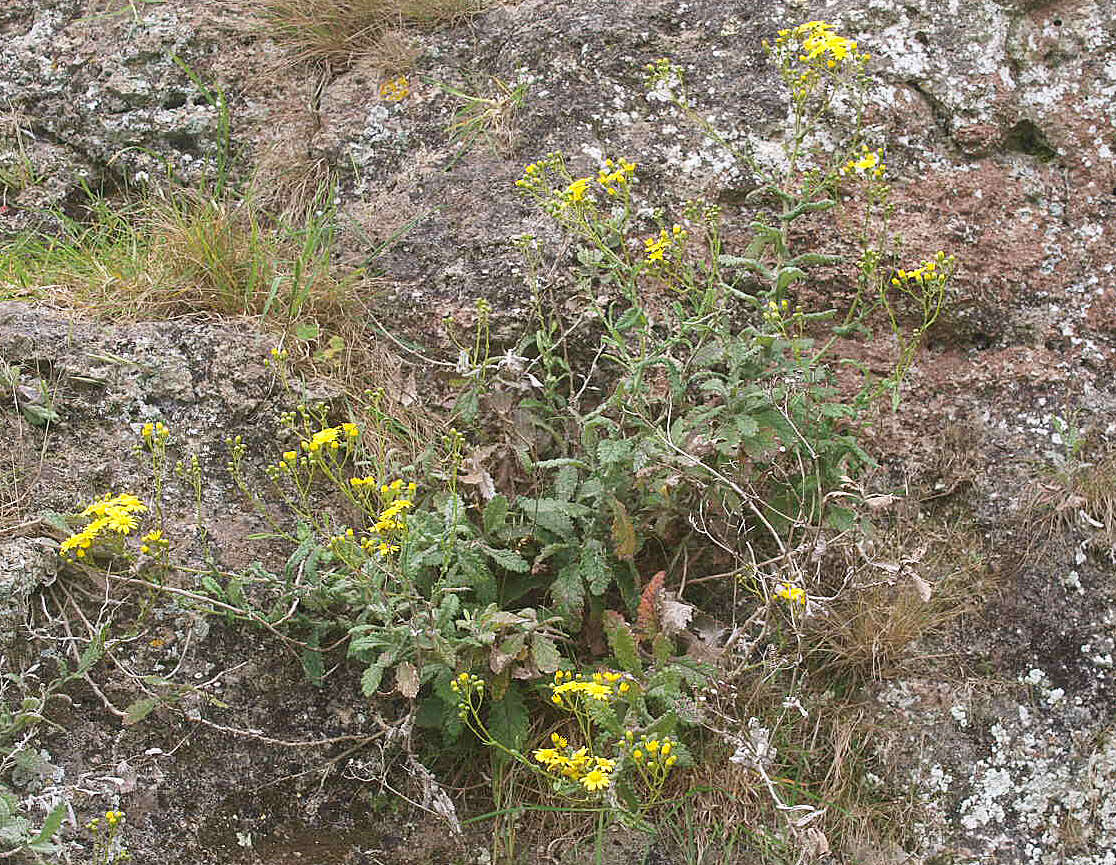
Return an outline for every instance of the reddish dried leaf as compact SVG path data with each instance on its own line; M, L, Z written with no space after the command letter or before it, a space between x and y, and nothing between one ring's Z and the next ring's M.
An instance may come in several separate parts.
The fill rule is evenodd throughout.
M665 581L665 571L659 571L651 579L643 590L637 612L637 630L641 639L647 640L652 639L659 630L658 613L659 604Z

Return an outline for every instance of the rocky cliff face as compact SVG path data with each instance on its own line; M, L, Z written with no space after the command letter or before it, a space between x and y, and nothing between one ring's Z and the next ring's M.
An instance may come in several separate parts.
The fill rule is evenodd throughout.
M532 0L493 7L463 24L413 36L418 53L403 100L382 99L380 87L394 72L360 56L343 68L300 65L274 43L248 1L9 0L0 13L0 233L42 221L42 208L59 204L77 217L84 187L123 189L167 173L202 183L232 154L242 183L255 170L263 191L281 200L328 170L336 171L345 253L357 261L375 244L402 235L381 260L401 328L440 337L436 319L484 297L509 333L528 306L513 237L551 231L512 194L525 162L558 149L583 173L611 155L638 161L645 189L672 205L699 194L721 201L729 220L728 245L743 235L749 216L741 203L751 180L671 106L644 92L642 67L665 55L686 68L692 101L725 138L771 153L788 111L760 45L782 26L819 17L836 22L872 54L877 79L864 115L870 140L884 147L893 178L894 226L916 258L945 248L961 262L949 308L912 374L900 413L880 420L875 444L895 485L923 491L927 507L971 521L1003 575L987 616L947 648L979 676L952 683L912 676L879 686L873 708L893 731L879 749L923 805L909 834L908 852L865 846L860 862L1111 864L1116 842L1116 769L1112 707L1116 593L1112 550L1085 547L1080 503L1060 501L1071 528L1039 556L1014 556L1028 541L1022 505L1044 466L1056 465L1072 426L1107 447L1116 432L1116 244L1116 10L1108 0L954 0L713 3L706 0ZM226 433L252 434L282 406L267 390L260 341L234 329L182 322L110 326L11 303L0 306L0 357L45 379L62 375L72 382L25 511L66 507L104 481L128 480L113 443L152 416L175 418L217 474ZM200 863L252 852L232 845L240 825L267 828L266 816L232 795L242 775L264 782L276 758L231 770L235 740L205 750L190 732L181 741L200 761L189 771L132 754L172 753L176 732L118 731L108 717L81 723L85 742L66 754L71 775L124 765L120 790L143 799L150 862L178 852ZM32 542L20 537L0 545L0 580L9 614L52 578ZM468 146L452 133L462 102L438 83L493 100L493 124ZM358 862L360 834L300 861ZM815 239L819 251L849 250L855 225ZM360 725L326 700L327 727L341 737ZM241 670L231 688L249 695L252 676ZM318 722L305 709L296 726L308 733ZM522 105L507 101L508 89L523 84ZM20 448L43 443L29 431ZM206 492L216 507L227 489Z

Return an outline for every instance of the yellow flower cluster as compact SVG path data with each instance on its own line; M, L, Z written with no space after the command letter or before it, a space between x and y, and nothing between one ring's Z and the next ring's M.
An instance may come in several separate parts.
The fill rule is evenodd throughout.
M626 742L621 743L626 747L628 758L650 793L652 801L657 800L673 768L679 761L679 746L677 741L670 736L654 737L643 737L636 741L633 731L629 730L625 734Z
M631 687L630 683L619 673L608 671L596 673L588 678L566 671L559 670L555 673L551 699L554 704L567 708L573 708L579 698L586 698L608 703L618 695L627 694Z
M764 307L763 312L763 318L765 323L773 325L779 325L789 311L789 300L785 299L778 302L771 298Z
M577 204L585 200L591 179L588 177L583 177L575 180L563 191L562 197L566 205Z
M109 826L110 827L115 827L121 822L122 822L125 816L123 812L115 810L111 810L105 813L105 819Z
M525 166L523 177L516 181L516 186L520 188L530 188L536 184L546 165L539 162L533 162Z
M607 159L604 166L598 173L597 181L609 196L616 196L620 190L629 185L636 171L636 164L621 157L618 164L611 159Z
M359 428L353 423L344 423L339 426L325 428L313 434L309 441L305 440L301 441L301 447L311 455L315 455L328 450L335 451L355 441L359 436ZM283 454L285 460L288 454Z
M862 62L869 60L870 55L857 53L858 46L856 42L836 34L833 25L820 20L803 23L796 28L780 30L775 43L778 48L788 47L798 49L798 61L813 67L824 67L834 69L847 61Z
M379 90L380 97L386 101L393 102L399 102L410 96L410 84L406 76L401 75L396 78L383 83Z
M882 178L886 167L880 151L870 151L866 145L862 145L862 156L858 159L852 159L845 163L838 171L841 176L852 174L863 177L873 177L877 179Z
M677 259L688 234L680 225L675 224L669 233L663 228L658 235L644 240L646 260L649 264L664 265L669 261Z
M550 195L551 189L547 175L551 172L557 172L564 175L562 155L555 152L525 166L523 175L515 184L518 188L535 193L541 196Z
M591 755L585 747L575 749L570 747L568 740L554 732L551 737L552 747L534 750L533 755L535 760L543 764L549 772L579 783L589 792L598 792L607 789L612 782L612 775L616 766L616 761L598 756Z
M462 672L450 682L450 687L453 692L461 695L463 700L465 700L474 693L478 693L482 694L485 687L485 683L482 677L474 676L466 672Z
M806 593L801 587L795 586L788 583L782 583L775 589L775 595L789 603L797 603L805 606L806 602Z
M142 543L140 549L140 553L155 555L169 547L169 543L160 529L156 529L149 532L142 537Z
M147 511L147 506L134 495L124 493L115 496L107 495L85 509L80 515L93 518L84 530L63 541L60 546L60 552L65 555L73 551L77 558L83 558L94 542L104 533L127 535L139 525L137 515Z
M934 258L924 261L916 269L908 271L900 269L891 280L892 285L898 286L912 283L923 285L945 281L955 260L953 256L946 256L944 252L939 251Z
M646 769L660 769L666 772L678 762L677 754L673 753L677 747L677 741L670 737L652 738L643 738L638 742L634 742L634 735L631 731L627 731L626 735L631 746L631 757L636 764Z
M544 208L554 216L565 210L592 203L595 186L593 176L574 177L570 174L560 153L551 153L546 156L525 166L523 176L515 182L517 187L541 199ZM625 196L635 178L636 164L624 158L615 161L609 158L599 170L595 179L600 188L610 196Z
M477 707L484 697L485 683L482 677L472 675L463 671L450 682L450 687L453 692L458 695L458 711L459 717L468 723L471 715L475 718ZM475 696L478 703L473 702Z
M149 448L156 444L165 444L169 437L169 429L161 422L146 422L142 428L142 436L145 443Z
M350 485L366 503L369 492L375 493L379 500L376 512L376 521L370 530L371 534L361 539L361 545L365 552L386 555L399 551L400 547L396 542L406 534L406 515L414 506L412 497L418 488L414 482L404 485L403 480L397 479L388 484L382 484L377 488L373 477L350 478ZM373 505L369 504L367 508L371 511Z
M382 510L374 527L375 532L386 533L401 532L405 529L405 513L414 506L410 499L398 499Z

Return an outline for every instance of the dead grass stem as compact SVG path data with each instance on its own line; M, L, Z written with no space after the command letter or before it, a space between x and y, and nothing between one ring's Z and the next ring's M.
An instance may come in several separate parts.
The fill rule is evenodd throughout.
M455 23L479 12L489 4L481 0L259 0L260 12L275 41L294 51L302 60L347 66L360 56L381 56L390 59L399 46L398 28L407 26L434 27Z

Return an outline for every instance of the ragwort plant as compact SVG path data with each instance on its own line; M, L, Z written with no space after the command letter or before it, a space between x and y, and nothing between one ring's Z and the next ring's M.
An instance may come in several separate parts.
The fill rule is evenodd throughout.
M538 747L527 751L507 745L490 731L479 713L486 694L484 679L462 672L450 685L459 699L459 715L468 728L481 742L519 764L538 777L550 798L566 803L565 810L597 815L596 861L601 861L602 830L613 818L646 831L654 831L645 818L650 810L663 802L668 781L676 770L692 765L691 753L672 734L676 721L670 711L657 716L652 710L654 685L632 674L609 670L586 674L558 669L549 688L551 704L567 717L566 729L551 731Z
M283 418L274 462L260 471L240 438L230 440L229 473L289 556L277 573L258 563L236 574L176 563L162 524L162 478L169 463L169 433L155 424L141 434L154 465L155 502L121 494L95 502L63 546L74 562L105 567L115 556L140 562L143 584L159 588L171 569L195 576L200 591L172 590L214 614L264 628L298 651L308 678L320 686L331 673L327 658L340 651L358 668L365 698L395 692L413 702L416 720L454 742L467 731L495 754L528 769L539 781L539 792L595 813L599 829L613 817L648 830L650 810L667 802L673 772L690 761L687 728L706 723L695 696L713 672L681 651L694 606L682 598L688 583L718 581L754 596L755 615L777 601L778 617L792 634L820 601L802 562L861 525L853 478L871 462L859 436L878 397L897 394L921 341L940 313L955 262L942 253L900 270L887 232L888 190L883 150L867 147L859 121L846 146L823 152L813 140L842 91L858 105L868 84L865 54L822 21L780 32L769 53L788 89L791 117L781 167L770 169L720 136L689 101L681 68L665 60L650 64L648 82L761 179L750 196L752 238L739 249L727 249L721 208L703 201L688 201L673 220L639 194L639 165L621 156L582 176L557 152L528 164L517 188L576 242L575 284L583 315L567 322L542 279L543 253L532 237L519 240L528 262L538 322L515 352L491 358L487 308L478 306L474 338L461 342L458 423L418 461L403 465L386 445L393 420L374 393L363 408L364 426L332 416L325 406L304 405ZM844 259L796 247L796 228L838 207L839 189L856 186L863 194L862 248L844 308L808 309L799 290L816 269L841 267ZM486 400L503 388L529 419L533 435L512 440L514 486L489 480L477 496L465 494L462 475L475 443L489 434ZM896 340L891 374L839 388L835 374L841 343L881 324ZM180 474L191 480L201 523L200 468L186 456ZM281 383L292 377L286 352L277 349L268 360ZM518 363L529 386L510 387L503 375ZM130 713L134 719L176 692L169 688ZM158 524L140 538L140 520L150 513ZM543 725L550 735L532 748L532 732Z
M530 571L554 574L548 594L572 633L588 634L600 625L626 629L633 654L666 662L675 649L671 637L694 609L640 576L661 568L679 579L679 595L688 583L731 577L759 601L750 622L775 600L802 660L800 618L818 613L826 601L807 576L812 554L859 534L865 526L854 478L873 463L860 444L861 433L881 396L896 404L916 352L943 309L955 261L941 251L911 267L899 267L898 240L887 231L890 209L884 150L869 148L859 112L869 80L866 54L823 21L782 31L767 51L787 88L790 114L782 162L773 169L721 136L690 102L681 68L665 59L648 65L648 84L735 156L760 182L745 202L752 208L751 239L740 249L726 249L721 208L703 201L688 201L674 221L639 194L639 166L623 157L606 160L594 174L575 173L562 153L551 153L527 166L517 186L526 199L559 225L575 244L574 284L583 314L575 321L561 319L542 279L543 255L533 237L520 238L538 313L538 326L517 351L534 356L539 388L519 404L530 411L542 442L519 458L544 493L516 500L536 509L536 533L551 541ZM845 259L797 246L801 223L838 208L841 191L856 192L863 202L855 274L841 307L809 309L800 290L816 270L843 267ZM872 335L881 325L896 347L890 373L876 378L861 366L859 384L837 383L843 341ZM856 123L845 144L826 151L815 142L840 98L856 109ZM569 348L576 334L590 336L584 360ZM643 626L658 619L671 625L654 631ZM589 491L588 508L578 507L583 488ZM468 416L479 400L470 392Z
M627 477L635 482L604 485L635 525L636 548L674 527L690 541L719 535L714 549L736 548L734 555L751 569L774 555L787 561L809 532L852 530L858 522L847 480L872 462L858 436L875 397L898 392L922 338L941 311L954 261L942 252L910 269L888 269L887 190L882 152L861 144L859 123L848 146L830 154L810 145L810 137L829 116L836 94L849 90L858 105L867 85L866 56L824 22L812 22L781 33L769 52L790 92L791 118L781 170L766 169L746 151L731 150L762 182L747 198L755 209L751 239L739 255L725 249L720 207L699 201L687 202L677 223L657 215L655 229L641 232L639 212L663 213L638 196L638 167L628 159L607 160L596 175L574 175L562 154L553 153L527 166L517 185L526 198L557 222L578 243L575 279L601 345L589 366L574 370L549 342L554 326L544 322L534 340L550 388L544 427L562 430L553 445L589 465L591 476ZM797 221L837 208L839 186L864 185L866 203L856 280L845 309L807 309L794 295L813 269L843 265L841 257L793 248ZM866 376L853 394L837 387L833 366L839 340L865 333L881 318L899 346L892 372L881 380ZM648 66L650 87L663 91L713 139L730 146L690 105L681 68L662 59ZM587 390L602 394L590 402Z

